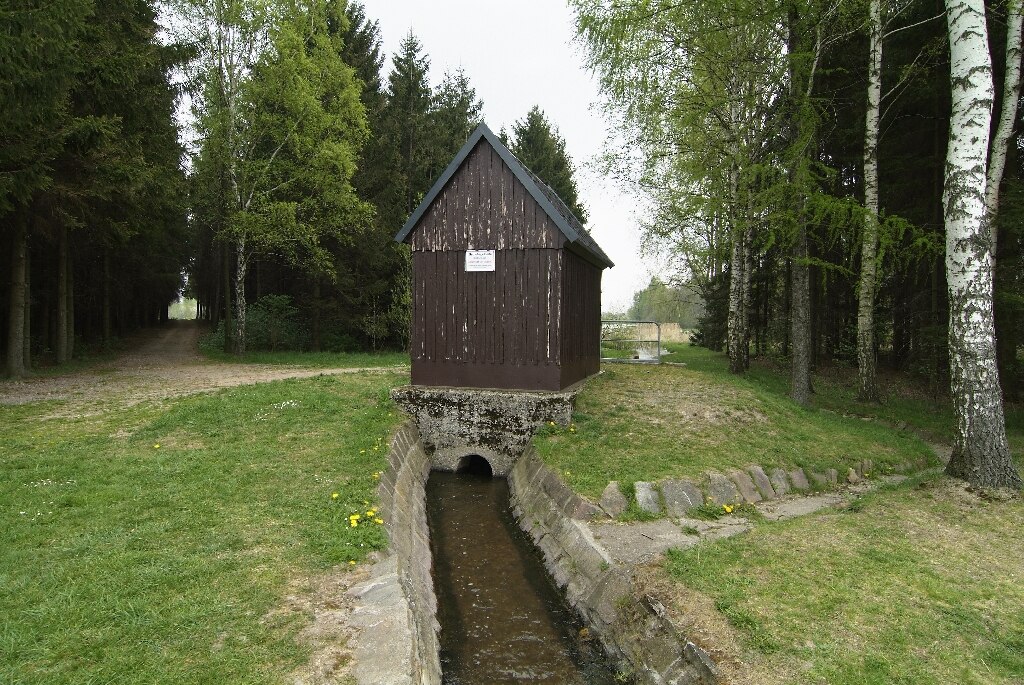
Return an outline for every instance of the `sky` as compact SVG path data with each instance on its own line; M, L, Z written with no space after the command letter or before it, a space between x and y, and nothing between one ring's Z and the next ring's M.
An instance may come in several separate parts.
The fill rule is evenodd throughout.
M462 67L483 103L483 120L494 133L524 117L532 105L538 105L558 129L577 168L576 178L580 197L589 214L588 229L616 266L604 271L602 282L602 310L622 312L631 305L633 294L646 286L661 269L654 259L640 255L638 200L598 173L595 164L610 127L598 108L599 96L596 80L584 67L583 47L575 42L573 14L560 0L521 0L501 4L487 0L364 0L368 20L378 20L385 58L385 73L391 70L391 59L410 30L417 36L429 58L431 82L437 86L445 73Z

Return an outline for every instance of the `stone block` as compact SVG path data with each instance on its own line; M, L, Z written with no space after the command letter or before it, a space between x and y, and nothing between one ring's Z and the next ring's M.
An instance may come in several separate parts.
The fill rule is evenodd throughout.
M572 510L568 515L573 519L581 521L592 521L606 518L605 513L599 506L581 497L577 496L574 500L574 505Z
M723 474L716 471L710 470L704 474L707 479L706 488L705 488L709 498L716 504L735 504L741 501L740 495L734 483Z
M779 497L786 495L790 490L789 478L784 470L780 468L775 468L771 470L769 478L776 493Z
M659 494L652 483L643 481L635 482L635 490L637 505L643 511L656 515L662 514L662 508Z
M801 490L805 491L810 489L810 484L806 475L803 470L798 468L789 472L789 477L795 490Z
M762 497L757 490L751 477L746 473L739 470L733 469L729 471L730 478L735 484L743 501L753 504L761 501Z
M775 499L777 495L768 476L760 465L755 464L747 467L746 471L750 476L763 499Z
M615 518L622 514L626 509L628 505L628 499L622 494L618 481L612 481L607 485L602 494L600 501L600 506L608 516Z
M829 468L826 472L829 482L834 485L838 484L838 471L833 468Z
M672 517L680 517L685 516L690 508L700 506L703 502L703 496L697 485L690 481L681 479L676 479L661 481L661 489L668 515Z
M869 459L865 459L859 464L858 469L859 475L866 477L874 471L874 466L873 461Z
M818 487L825 487L831 483L828 472L818 472L811 470L807 472L811 482Z

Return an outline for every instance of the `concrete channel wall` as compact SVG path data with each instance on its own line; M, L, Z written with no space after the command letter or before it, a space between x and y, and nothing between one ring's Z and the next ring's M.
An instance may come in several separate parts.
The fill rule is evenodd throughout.
M683 635L667 616L663 606L657 600L636 592L629 567L616 563L593 537L585 521L605 516L596 507L574 493L540 460L531 446L508 474L514 513L522 529L528 533L543 553L547 568L572 605L612 658L620 662L624 671L639 683L654 685L711 685L718 682L716 670L709 656Z
M389 552L396 564L397 579L407 600L412 638L410 662L411 682L417 685L441 685L436 597L431 572L431 554L426 513L425 486L431 467L430 459L423 449L415 422L409 421L399 429L392 440L389 456L390 466L381 479L378 494L390 541ZM391 655L392 663L400 662L400 655Z
M603 512L567 487L553 470L544 465L530 444L508 473L512 506L517 521L542 551L546 567L589 629L621 669L639 685L711 685L718 682L715 667L707 655L679 632L657 600L636 591L629 566L615 562L593 536L586 522L607 517ZM356 679L362 685L441 685L436 595L431 572L432 563L426 509L425 485L431 469L439 467L425 450L415 421L410 420L394 434L389 455L389 468L381 479L378 494L390 541L388 556L372 579L352 591L357 598L356 614L365 613L359 636L355 637ZM388 654L380 654L378 625L397 624Z

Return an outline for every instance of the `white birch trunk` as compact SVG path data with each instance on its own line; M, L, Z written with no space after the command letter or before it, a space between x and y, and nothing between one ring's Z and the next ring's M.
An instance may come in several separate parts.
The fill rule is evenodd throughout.
M998 124L992 141L990 159L986 183L985 202L992 244L991 249L993 260L997 253L997 229L995 218L998 211L999 191L1005 165L1007 145L1013 130L1021 88L1022 7L1021 0L1012 0L1008 5L1006 55L1006 64L1003 95Z
M951 62L952 110L943 199L946 231L946 271L949 294L949 342L952 399L957 432L947 473L981 487L1010 486L1020 488L1022 484L1011 457L1006 437L1002 398L996 361L993 308L993 269L991 241L985 209L986 169L994 91L983 0L946 0Z
M877 401L876 368L874 326L874 310L877 274L878 216L879 207L878 192L878 159L877 154L881 88L882 45L881 0L870 0L869 7L869 56L866 122L864 152L864 193L866 210L863 231L861 263L861 273L858 298L858 332L857 339L859 382L858 398L862 401Z

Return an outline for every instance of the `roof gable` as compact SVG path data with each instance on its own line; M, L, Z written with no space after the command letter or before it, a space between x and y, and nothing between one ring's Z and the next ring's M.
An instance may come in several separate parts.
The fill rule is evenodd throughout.
M458 152L395 237L396 242L402 242L407 239L439 194L461 167L482 138L495 150L514 175L564 236L577 253L602 268L615 266L556 193L523 165L489 129L485 124L481 123Z

